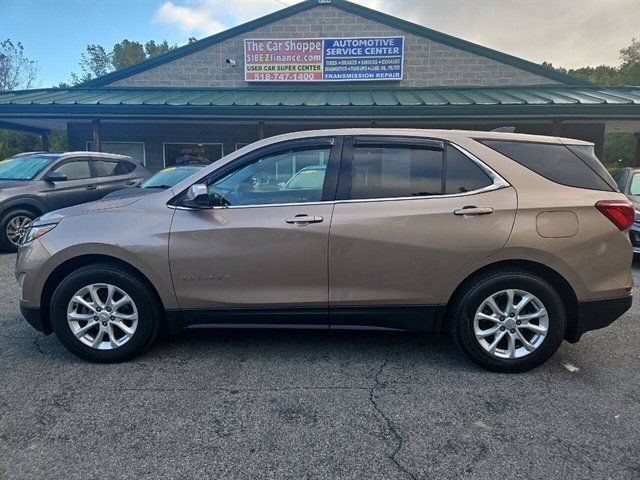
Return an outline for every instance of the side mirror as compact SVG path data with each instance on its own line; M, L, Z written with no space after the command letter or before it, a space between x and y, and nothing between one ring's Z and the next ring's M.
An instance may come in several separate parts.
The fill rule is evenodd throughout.
M182 202L183 206L194 208L206 208L210 206L210 200L208 192L207 184L193 184L188 190Z
M68 179L67 175L63 173L59 172L49 172L44 178L45 181L53 183L63 181L67 181Z

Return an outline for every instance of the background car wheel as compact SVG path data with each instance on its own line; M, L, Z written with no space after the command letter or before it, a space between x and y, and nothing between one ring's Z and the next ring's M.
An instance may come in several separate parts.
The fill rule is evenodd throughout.
M120 267L109 264L93 264L79 269L67 276L55 290L50 307L50 312L52 327L62 344L74 354L88 361L104 363L125 361L143 352L157 336L161 318L161 311L152 291L138 275Z
M0 250L7 252L11 252L16 251L22 238L26 232L30 224L36 216L31 211L23 209L17 209L10 211L4 215L0 221Z
M454 339L459 346L474 362L489 370L503 372L523 372L539 366L550 358L559 347L563 339L566 325L566 313L563 301L554 288L542 278L530 272L515 270L503 270L487 273L475 279L454 297L450 320Z

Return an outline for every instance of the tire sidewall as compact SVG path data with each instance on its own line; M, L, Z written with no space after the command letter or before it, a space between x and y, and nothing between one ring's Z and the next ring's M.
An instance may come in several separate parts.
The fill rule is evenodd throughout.
M154 308L150 302L152 297L145 290L143 285L133 277L124 272L107 268L90 268L85 267L71 274L63 280L55 291L51 301L50 314L52 327L61 343L70 351L81 358L93 362L101 363L125 361L143 352L153 339L157 330L157 319L153 317ZM112 350L99 350L86 345L76 338L69 326L67 320L67 308L72 297L77 291L86 286L94 283L108 283L120 288L130 296L135 304L138 312L138 324L133 337L122 346Z
M8 237L6 231L7 226L11 219L17 216L28 216L32 221L37 217L30 211L25 209L19 208L10 211L4 215L0 221L0 250L7 251L11 252L16 251L18 247L11 242Z
M551 285L538 277L513 273L497 276L481 282L469 290L463 299L458 329L459 340L464 350L474 361L482 366L491 370L505 372L519 372L529 370L540 365L550 358L559 347L563 340L566 326L566 311L561 298ZM548 332L542 344L533 352L523 357L514 359L503 359L495 357L485 351L475 337L474 328L474 317L481 303L491 295L506 289L517 289L526 291L536 296L543 304L548 313L549 323Z

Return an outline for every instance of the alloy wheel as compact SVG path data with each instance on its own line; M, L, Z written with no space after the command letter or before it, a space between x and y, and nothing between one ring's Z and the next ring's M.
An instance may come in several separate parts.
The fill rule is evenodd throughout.
M476 339L480 345L486 352L495 357L506 359L520 358L529 355L540 347L547 336L549 325L549 319L547 311L540 299L531 293L523 290L513 289L506 289L493 294L482 302L476 312L473 326Z
M129 341L134 335L138 325L138 310L132 298L122 289L113 285L104 283L86 285L72 296L67 309L67 319L69 327L76 338L86 345L99 350L112 350L120 347Z
M32 220L32 219L24 215L18 215L10 219L6 228L6 235L8 239L13 245L18 246L26 232Z

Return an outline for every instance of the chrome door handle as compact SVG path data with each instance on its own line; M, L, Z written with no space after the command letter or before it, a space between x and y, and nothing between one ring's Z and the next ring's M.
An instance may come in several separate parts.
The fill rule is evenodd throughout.
M304 214L300 214L292 217L286 218L286 222L290 224L299 224L320 223L325 219L321 216L312 216Z
M467 216L465 215L474 216L492 214L494 211L494 209L490 207L476 207L471 206L467 207L460 209L454 211L454 214L460 216Z
M97 186L95 185L89 185L85 187L86 190L91 191L97 190Z

